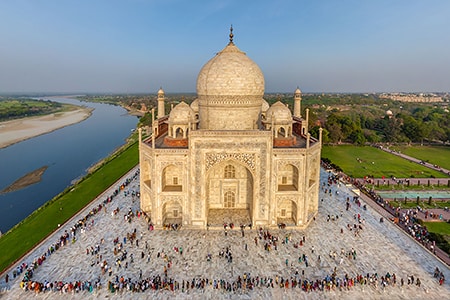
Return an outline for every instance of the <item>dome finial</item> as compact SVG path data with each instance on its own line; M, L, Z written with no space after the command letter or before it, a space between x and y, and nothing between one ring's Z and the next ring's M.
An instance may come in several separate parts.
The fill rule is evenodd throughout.
M233 28L231 23L229 38L230 39L229 44L233 44L233 35L234 37L233 32Z

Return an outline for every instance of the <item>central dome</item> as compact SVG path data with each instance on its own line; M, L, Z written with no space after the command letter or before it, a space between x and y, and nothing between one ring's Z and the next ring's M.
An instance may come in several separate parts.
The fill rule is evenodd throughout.
M202 68L197 79L198 110L199 124L199 129L214 130L253 130L258 128L263 101L264 89L264 77L258 65L253 61L233 43L232 28L231 31L229 44L214 57L207 62Z
M222 50L218 53L203 66L198 76L197 83L197 93L199 96L208 95L230 95L257 96L263 97L264 93L264 77L262 72L256 63L251 60L247 55L231 42Z

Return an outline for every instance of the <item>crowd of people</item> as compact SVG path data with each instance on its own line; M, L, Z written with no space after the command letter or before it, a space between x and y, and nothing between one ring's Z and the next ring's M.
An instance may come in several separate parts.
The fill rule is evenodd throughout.
M395 273L387 273L381 276L377 273L358 274L354 276L345 275L338 277L335 270L332 274L327 275L323 278L311 279L306 278L297 274L286 278L277 275L273 277L265 276L253 276L249 273L242 274L231 280L218 278L212 279L201 277L194 277L190 279L176 279L165 275L156 275L145 278L133 279L122 276L115 276L115 280L109 280L105 285L109 292L114 294L128 292L147 292L165 290L173 292L190 293L190 291L218 290L235 293L249 291L256 289L273 289L277 288L288 289L296 289L307 292L348 291L354 289L356 285L362 288L367 287L377 290L383 290L389 287L393 288L397 286L404 288L406 285L420 288L421 284L421 280L411 275L407 276L406 281L402 278L399 280ZM99 279L94 281L83 281L67 282L61 281L47 282L30 281L20 283L24 291L39 293L53 292L62 293L69 293L92 292L104 288Z
M22 262L17 268L13 270L13 279L23 274L23 276L20 284L23 289L40 289L44 284L32 280L34 272L37 269L55 252L71 243L75 243L77 239L77 233L79 233L90 230L93 225L94 227L94 221L93 217L104 209L106 213L106 207L112 203L115 197L133 181L139 178L139 169L130 177L125 179L122 184L114 190L112 194L105 198L103 202L89 211L86 215L74 223L74 224L69 230L65 230L63 234L53 243L48 247L46 251L34 259L32 263ZM83 286L95 285L88 280ZM91 251L95 252L94 248L87 249L87 252ZM95 248L99 251L98 244ZM45 286L51 283L46 282ZM9 274L5 275L9 278Z
M142 244L144 240L138 237L136 229L122 237L117 236L112 242L115 261L109 262L101 257L100 251L104 246L104 239L86 248L86 255L93 258L91 267L100 266L102 276L92 280L65 281L61 280L40 282L33 279L33 270L37 269L54 251L76 241L78 232L82 230L88 231L94 224L94 216L103 209L106 213L106 206L111 205L114 197L130 183L140 175L138 170L131 178L126 180L118 189L101 204L92 209L86 216L78 221L70 230L66 230L54 244L43 255L39 257L29 266L25 263L20 265L21 273L25 272L20 285L23 290L28 292L43 293L51 292L60 293L73 293L94 292L107 289L110 293L165 291L180 293L203 292L208 289L234 293L242 293L256 289L295 289L306 292L335 291L352 290L355 286L368 287L377 290L398 286L402 287L406 285L420 287L421 283L420 279L409 276L400 279L393 273L387 273L381 276L376 273L359 274L351 276L346 273L338 277L336 267L332 274L315 278L305 276L304 270L299 271L292 267L294 262L286 259L286 268L291 263L291 275L262 276L262 275L253 276L249 273L244 273L237 277L225 278L210 278L199 276L192 278L180 278L179 274L171 274L172 257L163 250L158 253L157 258L164 259L164 270L161 274L147 276L143 278L141 269L138 276L128 276L129 272L125 272L129 263L133 264L133 254L128 253L126 247L134 244L138 247L141 240L141 261L144 262L147 253L147 264L150 260L151 250L145 240L145 251ZM280 247L290 245L297 249L304 249L298 258L298 263L306 267L311 266L310 261L315 257L320 264L321 256L312 244L307 247L305 234L299 239L293 239L290 233L280 228L279 236L265 228L260 227L251 233L256 233L254 240L256 246L263 247L266 252L275 252ZM343 264L343 259L356 260L357 256L355 249L350 247L346 250L342 249L340 255L335 251L330 251L329 256L337 262L340 258L339 264ZM218 253L219 259L225 259L229 264L233 263L234 255L230 247L226 246ZM360 214L354 214L355 224L348 226L349 231L358 232L363 229L364 221ZM124 220L127 224L135 217L141 215L139 211L135 213L130 209L124 216ZM339 184L338 178L331 174L328 178L328 187L327 194L332 195L330 187L334 184ZM329 222L338 221L342 212L327 216ZM176 254L183 255L183 249L180 245L172 249ZM358 198L348 199L346 203L358 205ZM234 224L224 224L224 230L233 229ZM169 223L165 230L179 230ZM208 262L214 259L209 253L206 258ZM119 206L114 211L114 216L120 212ZM241 225L242 238L246 225ZM114 265L117 272L113 276L112 269ZM307 250L312 254L310 259L307 254ZM149 224L149 230L153 230L153 225Z

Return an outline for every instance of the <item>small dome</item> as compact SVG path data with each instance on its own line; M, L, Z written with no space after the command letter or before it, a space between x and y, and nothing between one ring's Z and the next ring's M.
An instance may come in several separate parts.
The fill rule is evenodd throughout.
M296 90L295 89L295 94L302 94L301 90L300 90L298 86Z
M292 123L292 116L291 112L287 106L278 100L275 104L274 104L267 110L266 115L266 121L267 123L271 123L273 117L273 123L276 124L283 124Z
M165 93L163 89L162 88L161 86L157 93L159 95L163 95Z
M173 108L169 115L169 124L186 124L195 122L195 115L194 111L190 108L190 106L183 101L177 105Z
M190 104L190 108L196 113L198 113L199 109L199 101L200 100L196 99Z
M261 110L262 113L266 113L267 111L270 107L269 103L264 99L262 99L262 103Z

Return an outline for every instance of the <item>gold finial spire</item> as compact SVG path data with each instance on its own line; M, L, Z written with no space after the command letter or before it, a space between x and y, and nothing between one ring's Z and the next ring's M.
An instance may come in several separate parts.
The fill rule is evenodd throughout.
M234 37L233 32L233 28L231 24L229 37L230 41L229 44L233 44L233 35Z

